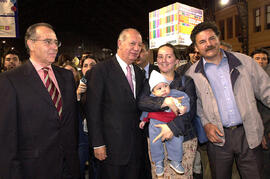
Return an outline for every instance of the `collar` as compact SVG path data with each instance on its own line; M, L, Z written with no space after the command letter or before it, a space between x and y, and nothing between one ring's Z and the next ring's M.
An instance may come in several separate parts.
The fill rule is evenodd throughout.
M150 63L148 63L144 68L145 71L148 71L149 69Z
M221 49L223 52L223 58L224 56L228 58L228 62L230 70L230 71L234 68L235 68L239 66L243 64L241 62L233 53L225 51ZM204 59L202 56L200 60L197 64L195 69L195 73L196 73L200 72L204 74Z
M44 69L44 66L43 66L38 63L34 61L30 58L29 59L30 61L36 70L37 71L41 70L43 67ZM46 66L45 67L47 67L50 69L48 70L52 70L52 66L50 65Z
M126 68L128 65L127 63L120 58L118 54L116 54L116 58L118 62L122 69L126 69ZM129 65L131 67L133 65Z

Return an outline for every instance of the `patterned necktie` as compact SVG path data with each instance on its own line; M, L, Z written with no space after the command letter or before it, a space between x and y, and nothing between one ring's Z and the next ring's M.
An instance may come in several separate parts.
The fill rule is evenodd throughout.
M50 78L48 73L49 69L48 67L46 67L42 68L42 69L44 73L44 78L45 86L47 89L55 106L60 117L61 119L62 110L62 106L61 95L54 84Z
M127 67L127 75L126 76L129 83L131 89L134 94L133 80L132 79L131 69L129 65L127 65L126 69Z

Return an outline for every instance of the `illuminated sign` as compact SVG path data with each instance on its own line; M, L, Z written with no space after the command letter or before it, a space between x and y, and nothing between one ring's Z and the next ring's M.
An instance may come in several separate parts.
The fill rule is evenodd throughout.
M190 45L191 43L190 36L191 32L195 25L196 25L203 21L203 10L179 3L175 3L170 5L149 13L149 39L150 49L158 48L161 44L162 45L166 43L170 43L173 45Z
M0 37L2 37L13 38L18 36L18 32L17 19L18 15L17 6L17 0L0 0Z

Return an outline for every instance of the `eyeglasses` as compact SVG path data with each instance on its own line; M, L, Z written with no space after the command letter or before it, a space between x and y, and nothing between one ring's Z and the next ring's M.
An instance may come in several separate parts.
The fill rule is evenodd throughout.
M53 44L57 46L58 47L62 46L61 45L61 42L57 40L49 39L40 40L34 39L30 39L33 41L42 41L44 44L50 46L48 45L53 45Z

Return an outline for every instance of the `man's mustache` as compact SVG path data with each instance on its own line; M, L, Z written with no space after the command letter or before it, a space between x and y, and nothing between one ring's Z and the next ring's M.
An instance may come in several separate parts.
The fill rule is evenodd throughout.
M206 51L208 51L216 48L214 46L210 46L206 48Z

